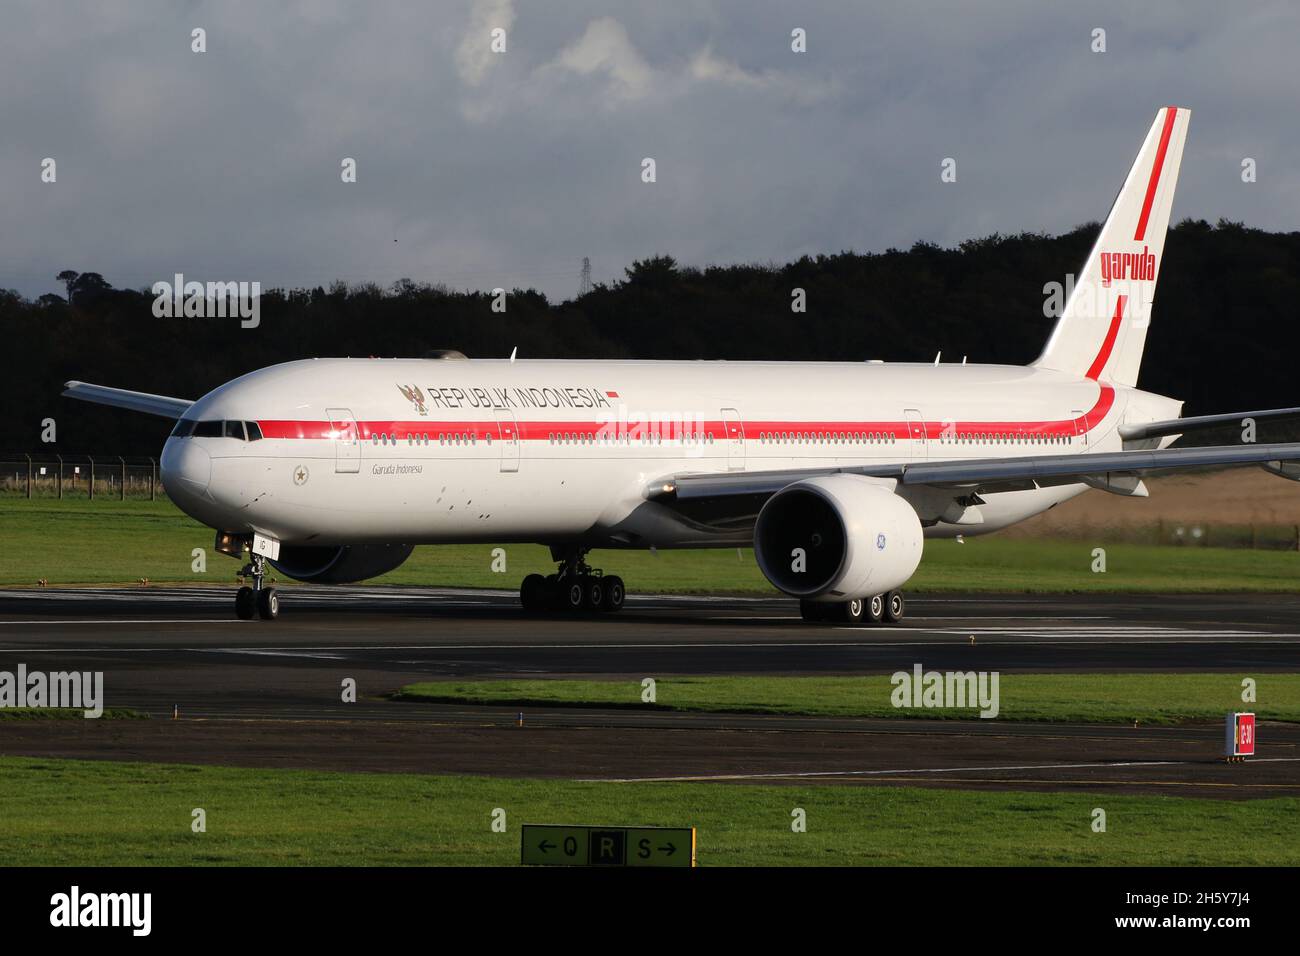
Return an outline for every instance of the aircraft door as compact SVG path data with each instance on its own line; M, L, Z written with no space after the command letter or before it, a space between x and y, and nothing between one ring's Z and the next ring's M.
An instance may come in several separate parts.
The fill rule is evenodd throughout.
M497 421L498 435L501 448L500 455L500 473L514 473L519 471L520 451L520 441L517 422L513 412L507 408L497 408L494 413Z
M745 444L743 427L739 412L733 408L723 408L721 414L724 434L723 439L726 445L727 465L729 470L742 470L745 465Z
M335 473L358 473L360 469L360 444L356 420L349 409L326 409L330 424L331 437L335 445L336 457Z
M906 409L904 413L908 424L908 438L912 460L923 460L928 458L928 442L925 422L920 412L915 409Z

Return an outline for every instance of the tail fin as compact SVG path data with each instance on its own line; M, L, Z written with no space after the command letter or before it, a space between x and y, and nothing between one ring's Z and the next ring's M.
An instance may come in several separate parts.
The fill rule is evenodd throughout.
M1170 106L1159 111L1041 356L1032 365L1129 386L1136 383L1191 111Z

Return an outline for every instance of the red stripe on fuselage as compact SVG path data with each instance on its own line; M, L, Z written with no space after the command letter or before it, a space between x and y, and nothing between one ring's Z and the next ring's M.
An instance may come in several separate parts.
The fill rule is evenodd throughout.
M1138 224L1134 236L1135 241L1143 241L1161 172L1177 112L1176 106L1167 108L1157 153L1155 158Z
M938 438L953 434L1009 434L1025 437L1068 437L1088 431L1100 424L1114 403L1114 388L1101 384L1095 405L1077 418L1040 421L971 421L926 423L926 438ZM371 420L358 422L358 436L361 441L373 441L377 435L404 442L410 436L427 436L435 442L443 435L453 440L500 440L497 421L413 420ZM836 421L751 420L741 423L748 441L769 433L809 435L821 438L846 433L882 433L900 440L911 437L909 421L854 420ZM518 437L525 441L551 441L555 435L597 437L614 433L638 435L635 422L551 420L518 422ZM281 420L262 420L258 423L266 439L311 439L330 440L346 431L328 422ZM665 435L670 423L648 423L641 429L671 438L701 430L719 440L725 439L727 423L718 421L671 423L671 436ZM1124 297L1094 368L1103 368L1116 334Z

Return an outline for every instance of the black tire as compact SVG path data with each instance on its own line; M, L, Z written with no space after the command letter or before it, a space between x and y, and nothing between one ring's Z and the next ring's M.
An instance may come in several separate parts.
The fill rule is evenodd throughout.
M886 622L893 624L898 623L904 619L906 607L905 601L901 591L895 590L888 593L885 597L884 618Z
M605 582L602 576L589 576L584 579L584 588L583 609L588 610L600 610L603 606L605 598Z
M257 592L257 610L259 617L265 620L273 620L278 617L279 609L279 601L278 594L275 588L264 588Z
M621 610L625 601L626 593L623 580L615 575L604 577L604 597L600 608L607 612L616 612Z
M864 622L874 625L879 623L883 620L885 609L885 599L883 595L875 595L868 600L866 612L864 616Z
M825 620L828 606L820 602L801 599L799 603L801 617L805 622L814 623L820 622Z
M838 615L842 621L851 625L858 625L863 623L865 618L867 603L865 599L860 598L840 603L837 607Z
M546 580L541 574L529 574L523 580L520 587L520 603L525 610L533 611L541 608L546 604L547 584Z
M585 606L587 590L584 580L579 577L575 577L559 582L560 592L560 606L567 611L574 612L581 611Z
M243 620L249 620L253 618L256 612L256 599L253 589L247 586L242 586L237 591L235 604L237 617Z

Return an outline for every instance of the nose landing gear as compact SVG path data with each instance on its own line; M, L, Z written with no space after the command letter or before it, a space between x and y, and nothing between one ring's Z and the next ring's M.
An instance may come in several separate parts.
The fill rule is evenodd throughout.
M264 587L267 559L262 555L250 553L250 562L240 571L241 577L252 578L252 586L241 586L236 593L236 613L239 618L245 620L253 619L254 614L264 620L273 620L278 617L279 609L278 593L274 587Z
M520 586L520 602L526 611L563 610L573 613L584 612L615 612L622 609L626 595L624 583L617 575L608 575L586 564L584 558L589 549L584 548L567 551L562 559L557 558L558 570L552 575L529 574Z

